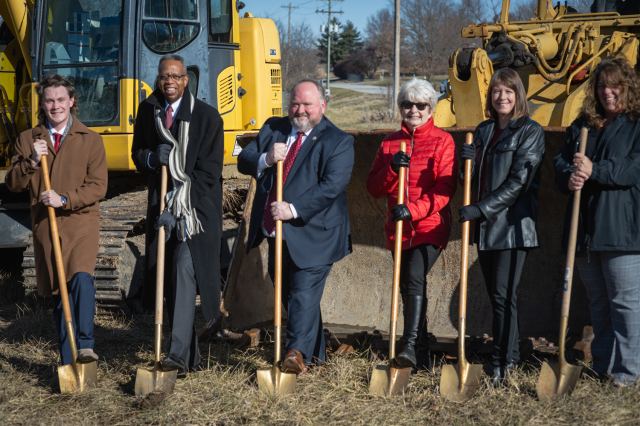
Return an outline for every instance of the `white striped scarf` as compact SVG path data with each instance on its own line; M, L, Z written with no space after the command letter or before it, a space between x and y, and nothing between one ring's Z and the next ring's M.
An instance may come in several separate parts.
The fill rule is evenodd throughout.
M156 107L155 110L155 122L158 133L164 141L173 145L169 158L169 167L171 176L173 183L173 190L167 193L165 199L166 208L178 221L178 238L182 241L204 231L202 225L197 216L197 212L191 205L190 194L191 182L189 177L184 171L186 164L186 156L189 139L189 132L190 122L182 120L178 123L179 127L178 132L178 142L173 136L165 127L161 109ZM194 106L194 96L190 94L191 105L190 106L192 113ZM182 228L181 223L185 225L185 232L180 232Z

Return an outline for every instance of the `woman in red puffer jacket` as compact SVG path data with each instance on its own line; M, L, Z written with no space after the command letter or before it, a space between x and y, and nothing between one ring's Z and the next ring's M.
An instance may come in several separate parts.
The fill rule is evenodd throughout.
M431 368L426 316L427 305L426 292L426 276L441 252L447 245L451 232L452 218L449 202L455 192L457 184L455 146L451 135L435 126L431 115L437 103L437 94L429 82L415 78L402 86L397 97L402 119L402 129L387 136L382 142L367 180L367 190L375 198L387 197L387 217L385 221L386 247L393 252L395 241L395 221L404 220L402 246L400 287L404 308L404 331L396 361L402 367L412 367L416 369ZM397 206L398 176L399 167L407 167L405 203ZM400 144L403 140L407 145L406 153L400 152Z

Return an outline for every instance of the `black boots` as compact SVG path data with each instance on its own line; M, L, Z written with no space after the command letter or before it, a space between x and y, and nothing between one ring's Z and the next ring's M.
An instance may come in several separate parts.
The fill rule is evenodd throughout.
M418 339L416 346L416 358L417 362L416 366L413 370L414 375L419 370L431 370L431 360L429 342L429 334L427 330L427 300L425 297L423 300L420 316Z
M493 367L492 371L493 371L492 375L490 379L492 386L497 389L501 386L508 375L512 373L515 368L515 364L509 362L507 365L499 367Z
M403 336L400 343L400 350L396 357L396 361L399 366L403 368L411 367L414 368L417 366L416 347L420 330L422 312L423 312L423 297L419 296L403 295L404 309L404 329Z

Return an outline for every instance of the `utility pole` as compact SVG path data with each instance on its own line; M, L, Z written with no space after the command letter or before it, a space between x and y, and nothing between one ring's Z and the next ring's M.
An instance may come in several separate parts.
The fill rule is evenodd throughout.
M394 69L394 74L392 108L391 117L395 117L398 113L397 98L399 92L400 82L400 55L401 21L400 0L395 0L395 24Z
M281 6L281 8L289 9L288 18L288 41L287 43L289 47L290 45L290 37L291 19L291 10L294 9L298 9L300 8L296 6L292 6L291 2L290 4L289 2L289 6Z
M327 71L326 88L325 97L330 98L330 82L329 84L330 69L331 65L330 62L331 42L332 34L331 13L338 14L345 13L341 11L332 12L331 7L332 2L342 2L345 0L325 0L328 1L328 11L320 10L316 10L316 13L324 13L328 14L327 35L328 35L327 42Z

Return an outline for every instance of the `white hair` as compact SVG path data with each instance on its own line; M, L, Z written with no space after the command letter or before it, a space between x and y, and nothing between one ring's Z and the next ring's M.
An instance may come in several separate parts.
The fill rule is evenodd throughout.
M401 86L397 99L397 105L401 110L401 105L404 100L415 102L424 102L429 105L431 114L434 111L437 103L438 96L432 84L425 80L414 78Z

